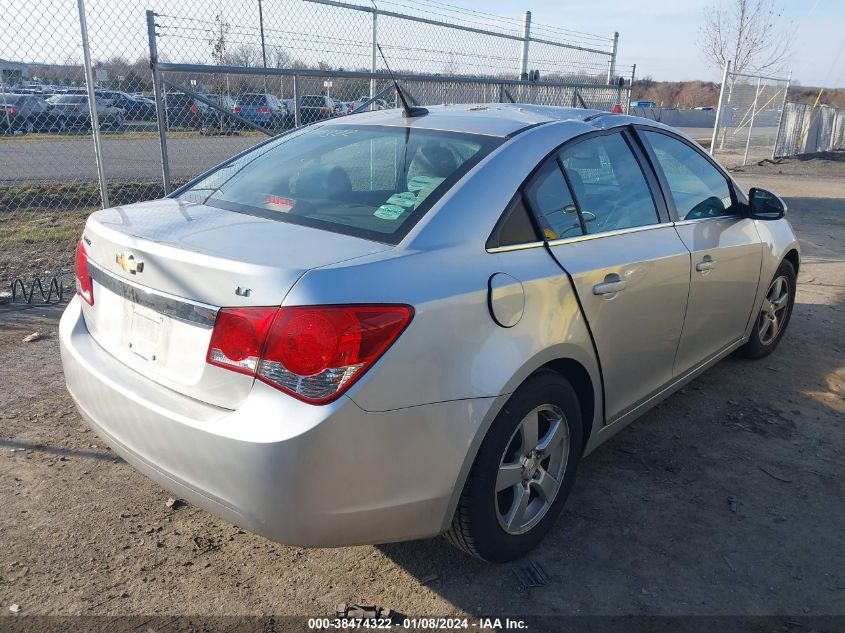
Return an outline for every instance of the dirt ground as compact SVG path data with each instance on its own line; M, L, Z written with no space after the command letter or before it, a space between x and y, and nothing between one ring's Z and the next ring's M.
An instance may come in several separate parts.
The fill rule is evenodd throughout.
M595 452L583 463L574 493L553 532L530 557L512 564L493 566L466 557L440 539L385 546L323 550L286 547L245 532L198 509L165 507L169 494L122 462L82 423L63 387L56 333L59 308L0 308L0 613L8 616L10 604L20 604L21 614L204 614L208 615L277 614L326 615L342 602L370 602L408 614L725 615L845 615L845 242L845 161L816 159L750 167L736 175L745 186L760 185L785 195L803 250L797 301L788 333L775 354L757 363L729 357ZM515 572L537 561L550 577L547 585L524 590ZM45 337L25 344L20 339L37 330Z

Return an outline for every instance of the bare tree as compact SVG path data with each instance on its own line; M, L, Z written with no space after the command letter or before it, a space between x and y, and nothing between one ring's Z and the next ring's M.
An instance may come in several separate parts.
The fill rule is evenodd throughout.
M704 9L704 21L699 30L698 44L706 60L716 67L722 68L731 59L733 71L741 73L751 69L758 71L775 71L781 69L789 55L792 41L792 25L784 19L774 0L727 0Z

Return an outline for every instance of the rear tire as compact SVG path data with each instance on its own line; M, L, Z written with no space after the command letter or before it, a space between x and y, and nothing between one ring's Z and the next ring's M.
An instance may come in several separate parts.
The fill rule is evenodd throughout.
M778 346L786 330L790 320L794 304L796 287L796 272L790 260L784 260L780 265L769 285L760 311L755 318L755 322L748 342L737 350L738 355L751 359L761 359L772 353Z
M488 562L501 563L521 557L537 545L556 522L573 485L582 450L582 422L578 398L569 382L553 371L541 370L526 380L511 397L497 416L481 444L460 497L450 530L443 536L453 545L472 555Z

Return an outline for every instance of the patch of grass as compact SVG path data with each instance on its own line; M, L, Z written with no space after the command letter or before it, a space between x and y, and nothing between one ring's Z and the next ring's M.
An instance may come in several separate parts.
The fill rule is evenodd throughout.
M0 217L25 211L38 211L42 212L57 211L94 210L100 205L99 187L97 183L39 183L0 185ZM108 183L109 203L113 206L160 198L164 196L163 185L155 182L135 182L118 181ZM173 183L174 188L182 185L186 180L178 180Z
M8 245L41 243L46 242L73 242L78 239L85 221L89 214L94 211L97 207L61 211L53 210L27 210L0 214L0 244Z

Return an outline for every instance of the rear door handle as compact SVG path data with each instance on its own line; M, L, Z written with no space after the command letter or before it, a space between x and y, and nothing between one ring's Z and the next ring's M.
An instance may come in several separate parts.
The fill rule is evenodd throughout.
M627 282L621 279L617 273L607 274L604 281L593 286L593 295L606 295L613 294L623 291L627 284Z
M696 271L700 272L704 272L709 271L715 268L716 260L713 260L710 255L705 255L701 261L696 264Z

